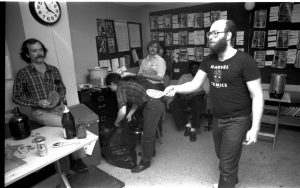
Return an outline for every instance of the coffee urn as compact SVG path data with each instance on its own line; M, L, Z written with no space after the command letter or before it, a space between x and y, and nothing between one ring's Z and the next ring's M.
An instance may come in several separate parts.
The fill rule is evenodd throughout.
M271 81L269 91L270 98L281 99L284 93L285 89L286 79L287 75L285 74L281 74L275 73L271 75Z

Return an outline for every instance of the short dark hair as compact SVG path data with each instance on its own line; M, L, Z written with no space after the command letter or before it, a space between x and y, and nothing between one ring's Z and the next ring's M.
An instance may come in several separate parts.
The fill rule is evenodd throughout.
M149 47L153 45L153 44L157 44L157 54L161 48L161 46L159 42L154 40L152 41L150 41L147 46L147 51L149 54Z
M46 56L48 51L46 47L44 46L42 42L37 39L33 38L32 38L25 40L22 45L20 55L23 60L27 63L31 63L31 59L28 57L26 56L29 55L29 51L27 45L31 45L33 44L40 43L42 47L44 52L44 56Z
M235 23L233 22L235 21L229 20L226 21L225 31L233 33L232 34L231 41L231 45L234 45L236 34L237 28Z
M112 84L110 83L118 84L121 79L121 75L120 75L116 73L109 73L106 77L105 84L108 86Z
M162 43L164 42L159 42L160 46L160 49L163 49L164 53L163 51L163 55L166 55L166 48L164 44ZM159 51L159 50L158 49L158 51Z
M199 62L195 61L191 61L189 65L189 70L191 74L192 70L192 66L194 65L197 65L199 67L200 66Z

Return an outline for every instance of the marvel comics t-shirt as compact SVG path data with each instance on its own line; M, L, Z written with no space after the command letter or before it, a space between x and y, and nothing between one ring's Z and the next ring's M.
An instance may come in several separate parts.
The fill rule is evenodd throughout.
M252 110L252 100L246 84L246 82L254 80L260 78L260 72L258 68L256 63L252 57L245 53L241 51L237 51L235 55L229 59L223 61L219 61L216 55L211 55L207 56L201 64L199 69L207 73L210 85L210 93L213 113L216 118L226 118L250 115Z

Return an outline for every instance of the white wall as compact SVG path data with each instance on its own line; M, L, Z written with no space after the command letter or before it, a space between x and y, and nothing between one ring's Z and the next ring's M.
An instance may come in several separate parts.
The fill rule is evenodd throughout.
M70 33L68 13L67 7L65 2L60 2L61 9L62 11L62 15L59 22L52 26L45 26L36 21L32 16L29 10L28 2L21 2L19 3L21 15L24 27L25 37L26 39L31 38L36 38L41 41L42 41L48 50L47 56L45 60L48 64L55 66L59 69L60 72L67 91L66 98L68 102L68 105L73 105L79 103L75 73L73 54Z

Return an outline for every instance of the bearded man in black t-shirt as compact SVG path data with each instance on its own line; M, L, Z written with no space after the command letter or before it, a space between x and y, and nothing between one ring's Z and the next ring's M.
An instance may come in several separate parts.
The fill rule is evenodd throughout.
M236 27L233 21L229 20L217 20L211 26L210 31L206 33L211 54L205 58L193 80L182 85L170 86L165 89L166 96L173 96L177 93L191 93L198 89L208 77L210 84L210 94L213 114L214 118L213 123L213 136L216 154L220 161L219 167L220 171L219 183L214 185L214 187L225 188L233 188L238 182L238 165L240 158L243 145L250 145L257 142L257 137L260 127L260 123L263 110L263 95L261 85L260 72L253 58L247 54L232 47L235 39Z

